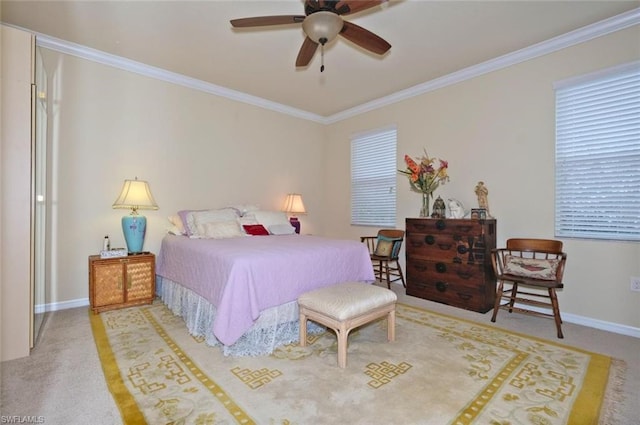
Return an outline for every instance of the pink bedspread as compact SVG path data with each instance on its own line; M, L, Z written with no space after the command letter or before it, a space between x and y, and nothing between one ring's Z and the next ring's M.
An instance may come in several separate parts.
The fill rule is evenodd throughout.
M351 240L341 240L305 235L260 236L223 239L190 239L183 236L165 235L157 259L157 274L180 284L203 297L216 307L217 312L213 327L214 336L225 345L231 345L249 329L263 310L296 300L300 294L314 289L348 281L374 282L375 278L368 250L364 244Z

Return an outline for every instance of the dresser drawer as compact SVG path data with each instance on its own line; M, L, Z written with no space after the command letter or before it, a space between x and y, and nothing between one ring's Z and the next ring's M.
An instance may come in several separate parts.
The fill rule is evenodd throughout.
M477 220L455 219L406 219L406 229L407 233L443 234L476 235L482 234L485 221Z
M432 261L417 261L409 261L406 267L407 280L411 282L426 282L445 281L451 283L455 283L458 287L466 286L471 288L475 291L484 292L485 284L484 285L485 272L484 265L479 265L461 264Z
M483 262L485 257L485 250L486 246L483 235L471 236L467 236L452 234L433 234L411 233L406 235L406 250L408 258L417 258L428 259L438 261L448 261L456 263L471 262Z
M407 285L406 295L413 296L470 310L485 313L493 307L493 303L489 301L487 294L474 290L474 288L467 286L459 285L455 283L442 281L414 281L411 285Z

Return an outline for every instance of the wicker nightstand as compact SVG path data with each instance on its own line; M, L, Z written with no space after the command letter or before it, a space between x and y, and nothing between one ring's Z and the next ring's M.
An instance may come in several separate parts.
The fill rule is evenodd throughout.
M89 256L89 296L91 309L96 313L108 310L144 304L149 304L153 302L155 289L155 254L137 254L119 258L102 258L98 255Z

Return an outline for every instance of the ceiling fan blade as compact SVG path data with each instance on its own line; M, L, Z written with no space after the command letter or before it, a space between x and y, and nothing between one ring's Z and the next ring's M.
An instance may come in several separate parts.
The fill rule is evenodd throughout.
M297 57L296 62L296 67L302 67L307 66L310 62L317 49L318 44L308 37L306 37L302 45Z
M389 50L391 46L388 42L375 34L353 23L345 21L340 34L347 39L365 49L378 54L383 54Z
M306 16L302 15L277 15L275 16L266 16L234 19L230 21L231 25L236 28L251 27L262 26L281 25L298 23L302 23Z
M335 6L336 11L340 15L347 15L359 12L379 5L386 2L388 0L343 0L337 2Z

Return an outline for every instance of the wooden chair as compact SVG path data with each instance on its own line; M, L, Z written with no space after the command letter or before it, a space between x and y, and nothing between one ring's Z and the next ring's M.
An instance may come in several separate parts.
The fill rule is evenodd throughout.
M406 285L399 260L399 253L404 237L405 232L403 230L391 229L381 229L376 236L367 236L361 237L361 242L366 243L369 250L373 266L375 276L379 281L386 281L389 290L391 282L400 280L406 289Z
M562 280L566 261L566 254L562 251L563 243L557 240L537 239L520 239L507 239L506 248L492 250L491 259L498 283L494 308L491 321L495 322L499 309L505 309L511 312L515 311L523 313L555 318L558 338L564 338L561 327L562 321L555 289L563 288ZM516 305L529 305L546 309L551 308L551 314L544 310L530 310ZM520 285L529 290L537 290L537 292L526 292L521 290ZM511 284L511 288L505 289L505 285Z

